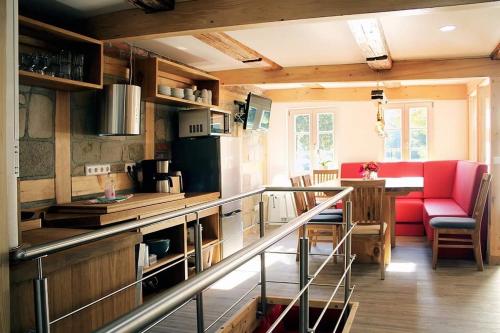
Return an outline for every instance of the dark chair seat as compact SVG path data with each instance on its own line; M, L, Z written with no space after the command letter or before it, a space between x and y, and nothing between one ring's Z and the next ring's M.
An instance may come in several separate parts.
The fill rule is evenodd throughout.
M326 209L319 214L322 215L338 215L342 216L343 214L342 209L335 209L331 208L333 209Z
M321 214L313 217L313 218L309 221L314 223L315 222L327 224L330 223L336 223L344 221L341 215L331 214L333 215L327 215Z
M430 225L434 228L440 228L461 229L474 229L476 224L475 219L468 217L435 217L430 220Z

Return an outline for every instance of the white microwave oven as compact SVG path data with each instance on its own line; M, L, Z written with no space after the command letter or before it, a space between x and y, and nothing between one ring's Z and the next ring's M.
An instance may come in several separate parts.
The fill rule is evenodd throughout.
M179 137L194 137L214 135L227 135L231 134L232 120L232 116L230 112L214 109L205 108L207 109L194 109L182 111L179 112Z

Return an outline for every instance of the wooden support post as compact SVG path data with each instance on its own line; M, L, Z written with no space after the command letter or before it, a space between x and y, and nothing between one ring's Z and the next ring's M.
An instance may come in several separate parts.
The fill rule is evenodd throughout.
M154 159L155 153L155 104L150 102L145 102L145 159Z
M57 203L66 203L71 202L71 157L70 122L70 93L66 91L56 91L56 98L55 125L55 193Z
M492 182L490 195L491 199L489 238L489 251L490 263L495 263L500 264L500 179L500 77L492 77L490 82L491 86L491 158L492 162L491 166Z

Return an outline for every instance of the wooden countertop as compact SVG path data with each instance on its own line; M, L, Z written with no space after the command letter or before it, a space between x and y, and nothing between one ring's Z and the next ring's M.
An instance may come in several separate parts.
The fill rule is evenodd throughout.
M82 245L50 255L42 259L44 275L56 271L64 267L82 262L98 256L129 247L134 246L142 241L142 234L134 232L126 232L87 244ZM23 244L27 246L41 244L66 238L82 234L89 232L89 230L60 228L43 228L22 232ZM25 262L11 263L11 278L12 282L18 282L30 280L36 277L36 261L27 261Z
M169 212L202 203L217 200L220 196L220 192L212 192L208 193L186 193L184 198L163 202L151 204L151 201L143 201L143 205L138 205L134 208L124 210L120 210L108 213L80 213L78 207L75 213L61 212L51 212L47 214L44 220L44 226L55 227L64 227L93 228L100 227L115 223L138 219L142 216L151 216Z

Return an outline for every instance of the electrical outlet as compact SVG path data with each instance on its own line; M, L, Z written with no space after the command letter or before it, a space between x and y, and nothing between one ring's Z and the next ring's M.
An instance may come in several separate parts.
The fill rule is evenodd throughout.
M85 165L85 175L88 176L107 174L111 172L111 168L110 164L89 164Z
M124 168L124 172L128 172L129 170L130 167L131 169L131 171L135 168L136 164L137 163L125 163Z

